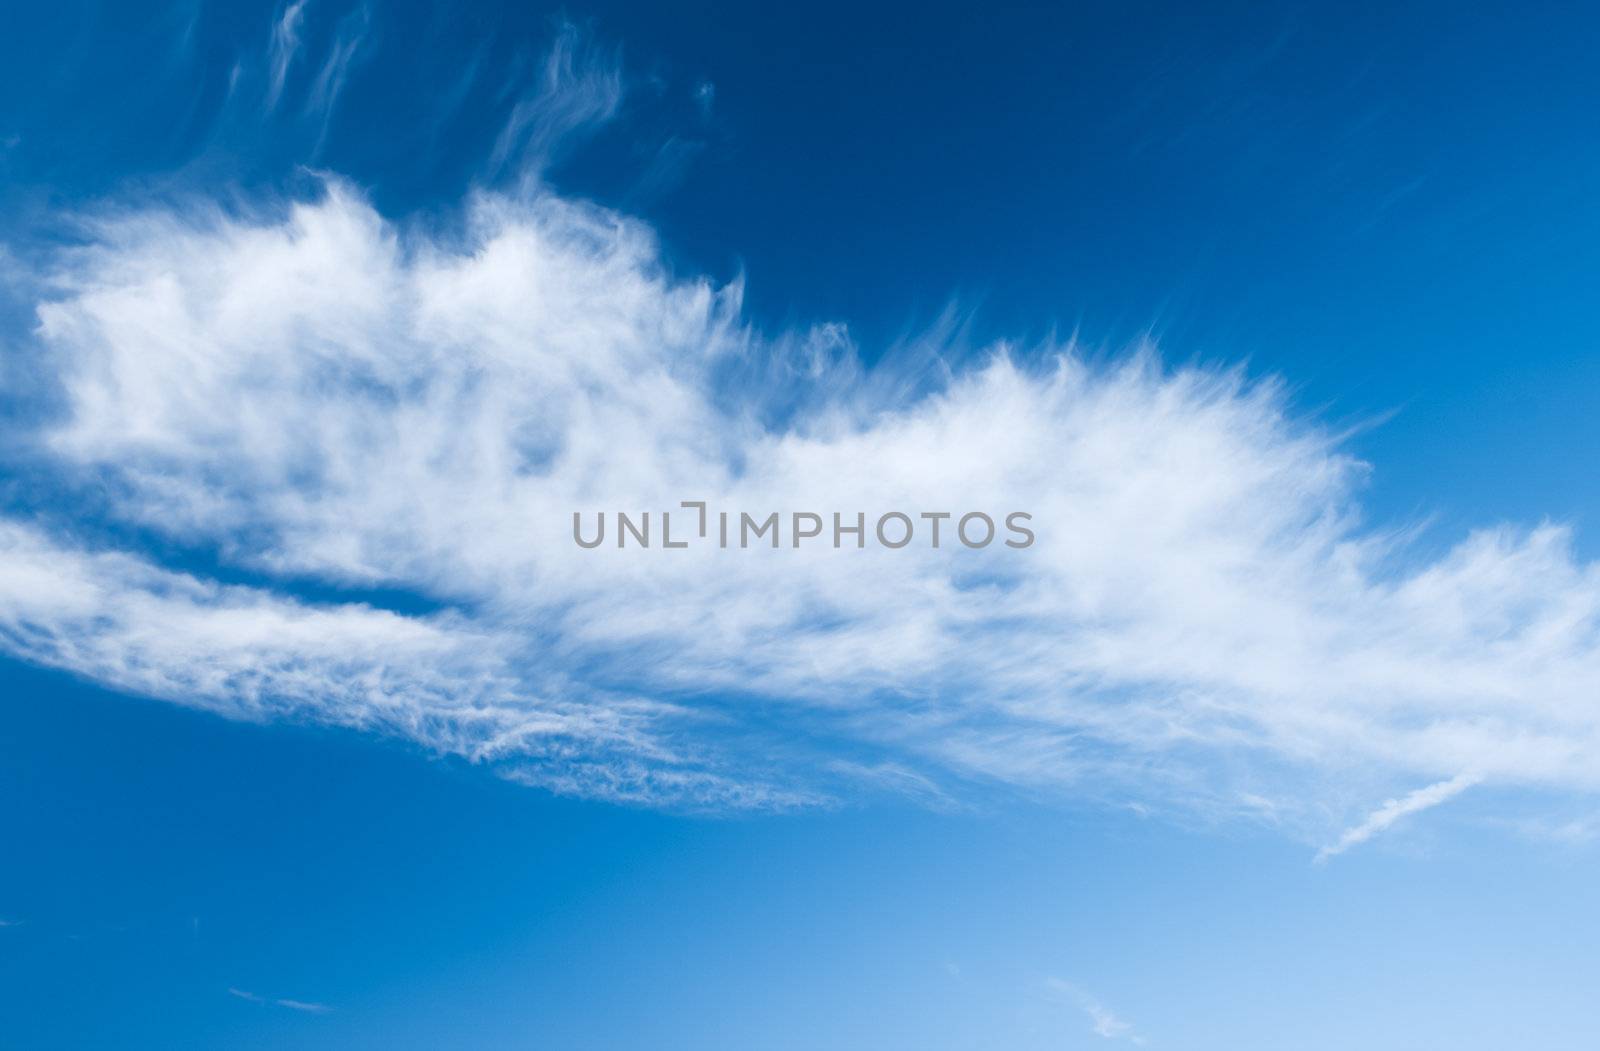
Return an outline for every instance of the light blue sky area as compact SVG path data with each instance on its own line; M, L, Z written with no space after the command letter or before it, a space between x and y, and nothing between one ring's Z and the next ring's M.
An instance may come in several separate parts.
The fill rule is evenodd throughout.
M1313 867L1305 850L1261 829L1185 828L1117 813L1023 807L948 815L895 805L778 818L689 818L547 797L451 761L431 761L340 733L231 724L7 666L9 733L3 744L8 862L0 881L16 925L3 929L4 1028L15 1046L470 1047L1107 1047L1069 982L1155 1048L1586 1047L1594 1040L1592 850L1514 841L1473 811L1444 812L1403 839ZM326 1014L246 1001L228 991L328 1005Z
M1595 778L1600 411L1595 19L1572 8L1101 4L1022 9L470 4L306 3L9 5L0 16L0 811L0 1044L9 1047L1005 1048L1588 1049L1600 1042ZM854 494L920 469L880 421L902 411L954 475L972 441L1007 466L1000 491L1045 502L1040 560L917 577L913 594L956 595L948 622L897 601L900 576L825 572L786 616L791 563L717 563L725 590L654 591L653 563L589 562L576 574L542 561L495 497L590 432L549 422L597 390L594 429L651 471L767 463L777 484ZM743 429L749 418L800 419L866 405L865 453L833 460L827 432L791 464ZM501 428L529 463L495 476L469 436ZM955 367L946 417L927 407L929 348ZM1038 371L1074 335L1086 371L1062 389ZM1102 568L1047 532L1067 520L1112 549ZM582 474L636 496L626 459L598 457ZM1285 384L1277 400L1214 378L1233 365ZM628 635L629 610L664 615L679 633ZM996 340L1011 340L1017 375L981 372ZM1169 365L1126 366L1146 336ZM731 492L769 500L755 466ZM510 346L547 356L497 373ZM1099 479L1072 489L1029 464ZM1101 589L1109 607L1056 607Z

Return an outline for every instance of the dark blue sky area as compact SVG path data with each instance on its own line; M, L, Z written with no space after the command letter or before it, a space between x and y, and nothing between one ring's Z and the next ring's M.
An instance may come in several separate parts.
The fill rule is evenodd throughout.
M510 178L488 166L494 142L563 18L584 28L589 59L620 58L628 94L618 121L560 151L549 178L560 188L638 213L660 229L667 254L686 272L747 273L751 315L766 327L845 320L869 358L956 308L966 345L1078 332L1091 347L1117 349L1150 330L1174 360L1238 361L1288 377L1306 409L1343 423L1399 413L1354 447L1377 463L1372 506L1381 518L1437 514L1455 528L1504 519L1592 519L1600 504L1580 451L1600 440L1600 326L1591 307L1600 156L1592 129L1600 87L1593 16L1568 5L1040 5L1036 7L685 5L376 5L368 11L330 1L306 5L301 46L275 113L260 108L272 5L12 7L0 43L0 129L14 217L129 186L292 186L294 165L308 162L355 178L394 216L453 208L467 186ZM325 58L342 39L360 39L326 124L309 106Z

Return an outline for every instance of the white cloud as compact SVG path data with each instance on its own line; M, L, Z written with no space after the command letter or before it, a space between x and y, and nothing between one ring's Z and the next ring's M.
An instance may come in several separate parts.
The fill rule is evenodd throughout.
M1075 984L1058 978L1046 978L1046 989L1055 996L1065 998L1080 1008L1088 1017L1092 1031L1097 1035L1109 1039L1126 1039L1135 1044L1144 1044L1144 1039L1135 1033L1132 1025L1119 1017L1097 1000Z
M273 26L268 48L269 79L266 106L269 111L276 106L282 94L289 68L297 55L300 45L300 30L303 23L305 6L308 0L291 0L285 7Z
M519 171L537 173L554 160L559 148L570 143L575 136L604 125L619 113L625 93L620 58L616 53L602 50L574 24L562 24L549 52L535 69L532 82L521 90L494 145L489 162L490 174L497 174L508 165Z
M994 784L1035 793L1094 794L1248 814L1315 831L1401 784L1459 778L1588 794L1600 779L1600 570L1573 557L1565 527L1487 528L1428 561L1398 536L1362 527L1357 493L1365 471L1328 432L1288 414L1279 386L1226 371L1164 368L1151 351L1095 367L1064 346L947 363L936 340L865 369L839 326L767 338L740 319L740 287L669 276L643 224L545 193L476 197L457 231L394 225L337 182L323 199L257 213L134 211L88 223L84 246L59 255L35 338L63 410L15 440L59 486L59 505L0 532L0 644L14 654L133 690L245 717L290 716L385 729L561 791L702 805L792 805L853 794L864 782L943 802ZM573 510L662 510L690 498L733 510L1031 511L1039 542L1030 549L577 551L569 535ZM251 583L229 586L158 566L124 538L130 528L214 560ZM445 612L414 614L308 598L305 584L414 593ZM112 530L64 529L93 492Z
M232 996L255 1004L268 1004L304 1013L323 1014L330 1012L333 1008L320 1003L281 998L269 999L249 991L230 986L226 991Z
M672 705L608 693L515 663L521 639L453 613L409 617L361 604L310 604L253 587L226 586L158 568L138 556L63 546L33 527L0 521L0 646L37 662L62 668L123 691L153 696L245 720L297 717L402 735L435 749L482 761L503 762L508 776L582 794L625 800L672 801L687 805L793 806L813 800L767 788L758 780L737 784L695 767L691 757L674 754L654 739L653 724L674 716Z
M312 84L307 98L306 111L320 118L321 128L313 155L319 155L329 129L334 108L342 92L352 64L361 48L369 30L371 15L370 9L364 4L342 18L327 57Z
M1405 817L1439 805L1448 801L1478 782L1479 778L1472 774L1464 774L1418 789L1402 797L1388 800L1359 824L1345 831L1336 842L1321 849L1315 859L1319 864L1338 855L1384 831Z

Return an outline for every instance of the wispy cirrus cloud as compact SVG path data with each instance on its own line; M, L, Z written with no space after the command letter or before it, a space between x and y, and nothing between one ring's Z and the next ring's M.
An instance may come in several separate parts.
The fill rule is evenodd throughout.
M1091 1029L1096 1035L1108 1039L1125 1039L1137 1045L1145 1044L1144 1039L1135 1032L1132 1024L1119 1017L1094 997L1074 983L1058 978L1046 978L1045 985L1050 995L1075 1005L1087 1016Z
M284 7L273 23L267 51L268 81L265 104L268 110L275 108L282 95L290 67L297 57L301 44L301 30L303 25L305 8L309 0L290 0Z
M325 1014L332 1011L331 1007L321 1003L282 998L267 998L246 990L230 986L226 992L233 997L252 1003L274 1006L309 1014Z
M352 65L356 59L370 29L371 11L364 4L346 15L340 22L327 56L309 90L306 105L307 112L319 117L321 124L313 156L320 155L326 140L336 103L344 89Z
M562 23L553 44L540 63L527 63L530 72L525 81L514 84L516 99L495 142L487 165L490 178L508 168L536 174L555 159L558 149L572 146L575 138L614 119L622 107L625 91L620 55L604 48L574 24Z
M127 689L247 718L307 718L398 734L560 791L641 802L719 807L804 805L895 785L940 804L994 790L1104 797L1260 816L1320 838L1404 785L1474 782L1591 794L1600 768L1600 570L1574 557L1565 526L1488 527L1434 558L1360 522L1361 465L1328 430L1289 411L1280 385L1227 370L1165 367L1151 348L1093 365L1072 346L992 347L980 358L953 357L935 340L869 369L841 326L768 336L742 319L740 285L671 277L645 224L538 188L472 198L454 229L394 222L336 179L318 197L238 212L207 206L106 210L83 222L83 243L50 256L25 353L54 409L12 429L13 464L53 493L0 528L0 643L10 653ZM1039 539L1030 549L577 550L570 533L573 510L662 510L690 498L733 509L1031 511ZM1417 808L1402 801L1349 832L1351 846ZM414 596L414 607L338 598L352 592Z

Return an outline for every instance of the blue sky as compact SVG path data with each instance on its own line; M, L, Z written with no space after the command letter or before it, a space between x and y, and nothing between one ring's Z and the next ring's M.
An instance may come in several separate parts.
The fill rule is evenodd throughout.
M1600 330L1593 307L1595 24L1572 9L1133 4L1008 10L383 4L12 5L0 18L0 930L0 1043L21 1046L1592 1048L1600 605L1591 455L1600 439ZM573 509L658 509L697 497L744 510L1031 509L1041 537L1032 551L575 551L566 532Z

